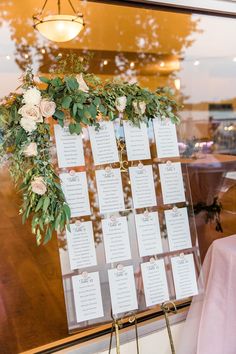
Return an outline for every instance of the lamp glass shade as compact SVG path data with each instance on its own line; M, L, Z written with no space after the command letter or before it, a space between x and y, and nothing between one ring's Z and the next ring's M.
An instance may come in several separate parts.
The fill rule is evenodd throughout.
M57 42L66 42L71 40L77 36L83 28L84 26L83 20L82 16L65 15L59 14L57 15L52 15L45 17L41 20L35 23L35 27L43 36L52 41Z

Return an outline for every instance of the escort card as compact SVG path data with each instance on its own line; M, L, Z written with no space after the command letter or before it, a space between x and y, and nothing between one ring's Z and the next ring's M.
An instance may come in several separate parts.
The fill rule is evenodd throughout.
M89 127L89 133L91 144L94 161L94 165L100 165L105 164L114 163L119 161L118 151L116 141L113 123L109 121L110 122L101 122L99 130L96 130L95 127Z
M147 130L147 126L144 122L140 123L140 127L135 126L131 123L127 121L123 122L125 137L127 154L128 158L129 161L136 160L142 160L149 159L151 158L150 151L148 134Z
M184 254L186 255L171 258L171 261L174 281L176 296L176 300L181 299L192 296L198 294L198 289L197 285L195 267L194 263L193 254L187 254L189 255Z
M122 211L125 209L122 184L120 169L119 168L113 169L108 169L102 170L97 170L95 171L98 194L100 212L103 213Z
M71 210L71 217L76 217L80 216L91 215L88 191L86 172L74 172L73 174L69 173L60 173L60 177L62 184L62 188L65 195L66 200Z
M162 120L159 118L157 118L153 120L153 124L155 137L157 148L157 152L158 158L176 157L179 156L179 151L176 130L176 124L172 123L170 119L166 118Z
M99 272L95 272L82 275L77 275L72 277L72 281L73 291L75 303L76 316L77 322L82 322L98 318L104 316L102 300L100 283L99 276Z
M145 165L139 164L139 167L129 167L129 175L130 175L132 195L134 208L142 208L154 206L157 204L154 183L152 165Z
M169 295L166 275L164 262L163 258L159 260L155 260L154 262L150 262L142 263L141 266L144 290L146 303L146 306L149 307L169 300Z
M82 135L70 134L68 126L63 128L58 125L54 125L54 128L56 144L58 163L59 168L73 167L78 166L85 166L84 153L83 148Z
M164 204L170 204L174 203L183 202L185 201L185 196L183 180L181 165L179 162L175 162L177 163L173 163L159 164L159 168L161 184L163 199Z
M168 238L170 251L174 251L189 248L193 247L192 246L190 230L188 217L187 208L173 208L175 209L165 211L165 216L167 231Z
M119 218L102 219L102 227L104 242L106 258L106 262L109 263L121 261L131 259L131 254L129 238L127 219L126 217L117 217Z
M136 214L135 219L137 235L139 250L140 257L143 257L151 255L155 255L163 252L162 244L161 239L160 228L158 214L157 212L149 212L151 213Z
M70 231L66 230L67 241L71 270L73 270L97 265L96 253L94 241L94 237L92 223L91 221L85 222L70 224Z
M112 306L112 310L113 314L117 314L131 311L137 309L138 307L136 291L134 275L133 266L126 266L119 270L115 268L113 269L109 269L108 272L109 283L111 298Z

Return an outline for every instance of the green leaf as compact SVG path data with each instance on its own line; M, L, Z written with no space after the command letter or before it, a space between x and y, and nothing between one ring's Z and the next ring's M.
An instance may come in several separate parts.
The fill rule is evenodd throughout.
M78 123L76 123L75 132L75 133L79 135L80 134L82 130L82 126Z
M49 84L50 83L50 79L49 79L45 77L39 77L39 80L44 83Z
M56 110L53 116L54 117L58 119L59 120L64 120L65 116L64 112L60 110Z
M43 203L43 211L46 212L50 204L50 198L47 196L46 196Z
M64 109L68 109L69 108L72 101L72 98L69 96L65 96L62 101L62 106Z
M65 211L66 219L69 220L71 216L71 211L68 205L66 204L64 204L63 207L64 213Z
M70 134L74 134L76 129L76 124L74 123L70 123L69 126L69 130Z
M109 111L109 118L110 120L114 120L114 115L112 111Z
M51 239L52 237L52 230L50 226L47 228L47 230L44 238L43 245L47 244Z
M27 139L27 135L24 130L23 128L20 128L16 136L16 138L15 143L17 147L20 143L21 143Z
M65 80L66 85L69 91L72 90L77 90L79 86L78 82L77 82L76 78L72 77L66 77Z
M44 199L42 196L39 200L35 209L35 212L39 211L43 205Z
M78 107L76 103L73 104L72 113L75 118L77 111L77 107Z

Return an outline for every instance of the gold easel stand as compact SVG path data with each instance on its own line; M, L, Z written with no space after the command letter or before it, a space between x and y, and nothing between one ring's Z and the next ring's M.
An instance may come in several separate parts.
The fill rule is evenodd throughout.
M122 324L121 320L114 319L113 323L112 323L110 339L109 345L109 349L108 353L111 354L112 347L112 343L113 333L115 330L116 344L116 354L120 354L120 338L119 331L121 327L122 329ZM137 354L139 354L139 348L138 335L137 320L136 316L133 316L129 318L129 321L131 324L134 323L135 328L136 346Z
M175 314L177 313L177 309L175 303L170 301L166 302L164 302L161 306L161 308L164 314L165 318L166 325L168 333L169 340L171 348L171 352L172 354L176 354L173 340L170 323L169 320L169 313L173 313Z
M112 323L110 339L109 345L109 349L108 353L111 354L112 346L113 333L115 330L116 344L116 354L120 354L120 339L119 330L122 326L122 324L120 320L114 319L113 323Z

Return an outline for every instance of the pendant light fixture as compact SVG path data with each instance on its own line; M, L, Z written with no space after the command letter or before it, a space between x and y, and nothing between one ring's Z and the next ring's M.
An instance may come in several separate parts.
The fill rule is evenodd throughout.
M83 15L81 13L77 13L71 1L72 0L68 0L69 5L73 11L73 15L61 14L61 1L59 0L57 1L57 5L58 13L54 15L49 15L44 17L43 13L48 1L49 0L45 0L45 1L41 10L38 15L33 15L34 26L33 27L39 31L43 36L52 41L57 42L66 42L71 40L77 36L81 31L83 29L84 25Z

